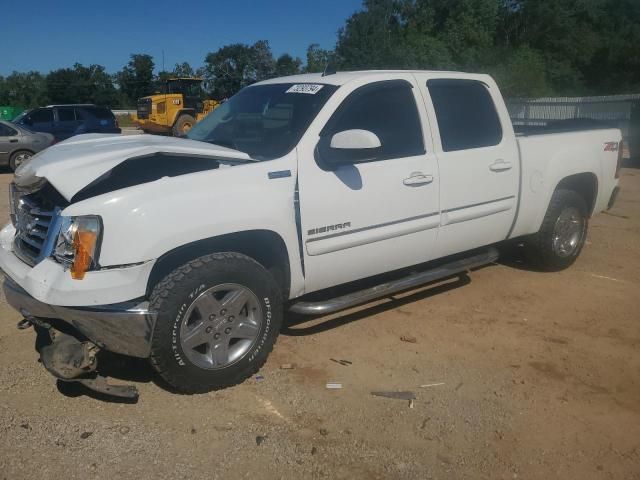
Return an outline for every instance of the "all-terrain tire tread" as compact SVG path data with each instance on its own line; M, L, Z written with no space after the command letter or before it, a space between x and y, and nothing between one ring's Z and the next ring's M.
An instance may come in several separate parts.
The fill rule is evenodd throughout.
M157 337L153 336L151 350L150 363L156 372L173 388L178 392L186 394L201 393L227 388L241 383L258 372L273 349L276 341L266 344L264 354L259 361L251 363L249 368L232 377L228 381L220 382L212 389L210 386L192 382L183 376L177 375L168 368L167 359L157 354L160 347ZM162 306L163 301L169 298L176 285L183 281L187 275L201 268L205 268L212 262L231 262L239 260L253 263L260 268L265 268L251 257L235 252L220 252L206 255L192 260L177 268L166 276L154 287L150 296L150 303L149 307L151 311L158 311Z

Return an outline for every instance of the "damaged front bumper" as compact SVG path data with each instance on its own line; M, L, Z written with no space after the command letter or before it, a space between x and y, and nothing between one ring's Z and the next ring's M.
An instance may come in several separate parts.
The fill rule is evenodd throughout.
M58 319L70 325L100 348L112 352L146 359L150 354L151 340L156 320L156 313L149 310L147 302L125 302L116 304L87 307L68 307L49 305L38 300L33 297L9 277L5 276L3 287L7 302L27 319L33 318L48 319Z

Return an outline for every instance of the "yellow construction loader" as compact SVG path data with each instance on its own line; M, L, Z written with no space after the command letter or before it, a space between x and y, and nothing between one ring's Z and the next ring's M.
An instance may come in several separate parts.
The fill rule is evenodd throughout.
M162 86L161 92L139 99L137 103L137 114L133 116L133 122L146 133L167 134L178 136L186 134L194 125L217 107L219 102L212 100L205 100L201 85L203 78L179 78L168 78Z

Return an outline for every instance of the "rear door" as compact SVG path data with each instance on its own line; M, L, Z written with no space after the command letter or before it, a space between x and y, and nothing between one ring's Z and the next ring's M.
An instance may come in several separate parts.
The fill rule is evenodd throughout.
M55 125L56 137L60 140L64 140L74 135L80 123L79 119L76 115L76 109L73 107L58 107L55 109L56 117Z
M439 223L438 188L438 167L428 132L426 113L420 94L411 75L398 75L393 79L343 86L327 104L331 117L315 132L311 128L299 145L299 190L301 214L301 240L306 272L305 286L308 292L424 262L432 258ZM327 168L326 161L342 154L328 146L336 133L354 129L374 132L382 145L370 153L366 161L342 163L337 169Z
M422 89L427 99L427 106L433 120L440 170L440 190L441 222L437 248L438 256L445 256L501 241L507 238L513 223L517 208L520 170L518 148L509 117L495 83L468 79L444 78L429 78L429 74L417 74Z

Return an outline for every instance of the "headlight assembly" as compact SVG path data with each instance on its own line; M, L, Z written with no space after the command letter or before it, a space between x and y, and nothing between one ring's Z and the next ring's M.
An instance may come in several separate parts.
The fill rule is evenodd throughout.
M54 258L66 268L70 269L72 278L76 280L82 280L87 272L97 267L100 244L102 233L102 226L100 216L82 216L80 217L67 217L63 219L54 250Z

